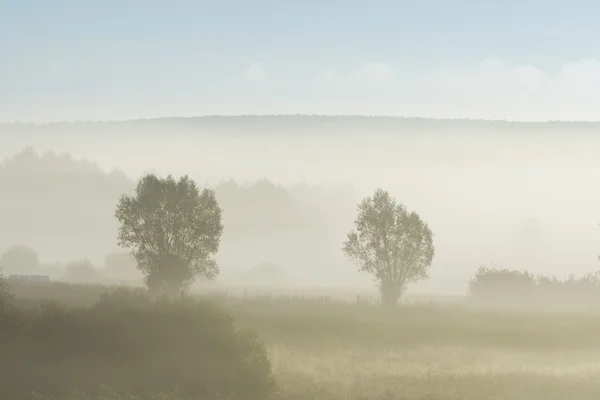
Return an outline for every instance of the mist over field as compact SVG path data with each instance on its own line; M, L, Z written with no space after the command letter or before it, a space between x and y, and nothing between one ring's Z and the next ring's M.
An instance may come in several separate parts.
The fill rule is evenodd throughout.
M600 394L600 53L598 48L600 3L503 0L495 3L467 0L303 2L257 1L130 1L22 0L0 2L0 400L599 400Z
M264 222L258 218L251 234L226 225L220 259L225 280L229 270L242 269L267 260L282 265L298 285L315 284L366 288L372 284L346 262L339 248L352 224L358 200L383 186L410 209L419 212L435 231L437 253L429 280L415 284L411 291L427 294L464 294L466 281L480 265L487 264L561 277L586 274L596 270L600 193L593 184L600 177L599 140L586 125L541 123L537 124L441 120L437 121L376 118L284 117L235 117L38 125L1 125L2 186L31 184L49 171L26 172L14 167L28 145L43 159L47 153L88 160L88 164L62 160L65 170L47 178L46 185L64 175L63 187L31 187L26 194L15 190L3 199L10 199L12 207L3 207L4 219L13 222L0 228L0 243L5 247L21 243L36 248L44 261L55 262L87 256L98 262L115 249L113 207L121 192L133 191L134 181L147 171L178 176L188 174L200 184L215 188L232 179L239 185L252 185L262 179L281 186L281 196L290 196L288 209L280 211L289 219L301 212L308 213L310 221L286 221L276 228L266 226L281 217L265 215L267 194L251 198L230 198L223 203L225 221L252 214L255 207L263 209ZM91 181L83 194L76 181L102 173L109 173L100 185ZM44 213L43 207L53 207L52 217L30 220L33 212ZM45 162L60 169L59 159Z

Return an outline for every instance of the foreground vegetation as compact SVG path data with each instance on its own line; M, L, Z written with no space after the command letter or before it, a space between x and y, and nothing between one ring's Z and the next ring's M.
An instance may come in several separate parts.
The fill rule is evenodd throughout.
M145 291L120 288L105 294L93 305L86 307L66 307L44 302L37 310L8 309L0 315L0 352L4 360L0 366L0 397L18 400L33 392L59 399L71 395L74 391L97 396L106 395L108 389L121 393L132 393L149 396L155 393L179 392L195 399L265 399L273 393L275 384L266 350L253 332L236 330L230 316L212 302L185 298L177 300L160 299L151 300Z
M321 300L288 300L215 296L210 299L232 317L238 329L251 328L266 343L277 387L273 395L276 399L420 399L451 399L462 400L499 399L597 399L600 386L600 315L559 313L534 314L530 312L474 311L458 305L403 306L396 309L338 303ZM81 307L100 302L103 292L114 290L100 287L57 284L46 288L15 288L15 304L20 308L37 309L45 297L61 298L64 307ZM123 399L106 388L97 399ZM162 398L170 400L184 397L174 394Z
M7 250L0 259L0 266L17 273L8 281L15 287L0 286L0 398L76 399L113 400L125 398L206 400L379 399L563 399L569 397L597 400L600 389L600 302L600 274L562 280L522 272L481 267L469 284L469 302L452 304L396 306L410 284L427 278L435 252L433 234L425 221L380 189L359 203L354 229L348 233L342 251L361 270L374 277L381 295L377 301L341 303L326 297L311 299L211 296L206 294L191 298L188 291L197 278L214 279L220 271L215 259L225 226L215 190L201 189L190 178L160 178L150 173L139 180L134 195L121 195L115 214L119 223L118 243L132 254L135 267L143 275L146 288L113 288L50 283L47 278L23 275L40 269L38 253L22 246ZM76 281L93 281L95 267L85 259L66 264L64 274ZM130 263L120 256L107 258L105 269L121 270ZM534 312L551 300L550 313ZM246 223L249 228L263 223Z

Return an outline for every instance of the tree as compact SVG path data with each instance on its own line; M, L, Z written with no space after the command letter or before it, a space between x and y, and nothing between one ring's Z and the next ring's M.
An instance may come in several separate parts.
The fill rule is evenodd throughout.
M405 206L396 202L387 191L378 188L373 196L365 198L358 206L358 215L355 221L356 230L352 230L348 235L343 247L343 252L353 262L359 265L361 271L367 272L373 275L379 285L384 305L389 306L394 306L405 290L408 284L428 277L427 272L432 262L435 252L433 241L433 233L425 222L414 212L408 212Z
M182 177L177 181L170 175L163 179L153 174L148 174L140 179L137 185L135 197L124 195L120 198L115 215L121 225L118 234L118 242L121 247L129 248L145 278L149 290L156 292L164 288L171 294L175 294L187 288L198 275L211 279L218 275L219 270L214 257L218 250L223 229L221 211L213 190L205 189L200 191L194 181L187 176Z
M92 282L98 279L98 272L90 261L86 259L81 260L73 261L67 263L65 267L65 275L68 280L73 282L88 283Z
M26 275L39 273L40 263L38 255L35 251L27 247L21 246L15 246L10 248L4 253L0 259L0 269L11 274L21 274Z

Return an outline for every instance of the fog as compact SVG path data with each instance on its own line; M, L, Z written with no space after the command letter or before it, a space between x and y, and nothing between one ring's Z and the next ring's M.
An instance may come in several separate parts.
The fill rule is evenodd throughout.
M600 386L600 56L598 43L600 3L524 1L282 1L0 1L0 400L207 400L484 400L599 400Z
M268 117L261 125L232 119L213 122L165 120L103 124L83 123L48 125L1 125L0 156L7 160L30 145L40 155L51 151L89 160L107 173L119 168L132 182L150 170L159 174L190 175L199 185L214 187L231 179L243 186L264 179L286 188L298 206L283 212L287 217L304 209L313 219L303 228L290 222L276 229L268 227L278 216L262 226L260 219L248 230L228 227L227 222L252 212L254 205L232 200L223 204L225 231L218 257L222 272L221 280L234 279L232 271L240 271L260 262L274 262L287 271L293 284L356 288L373 286L370 276L360 274L342 256L341 245L352 226L358 201L380 187L389 191L396 199L421 215L435 233L436 254L429 279L411 286L410 292L432 294L465 294L467 279L483 264L559 276L582 275L597 270L600 235L600 191L596 184L600 177L600 140L576 125L559 133L550 123L537 125L517 124L465 129L462 133L455 122L439 123L435 129L413 129L406 123L393 135L386 119L374 119L367 124L353 124L340 118L310 126L299 117ZM133 182L117 184L114 172L106 192L85 193L79 210L72 209L60 218L76 220L94 198L100 206L88 206L99 214L91 216L96 225L61 224L56 221L27 220L27 215L46 206L50 214L61 208L60 204L50 204L33 189L26 194L12 193L19 206L3 204L0 248L18 244L33 246L47 263L87 257L98 263L116 248L116 222L112 216L119 192L133 189ZM64 195L77 196L77 186L63 187ZM11 169L5 170L2 179L10 177ZM44 179L51 185L53 178L51 174ZM20 214L27 222L19 225Z

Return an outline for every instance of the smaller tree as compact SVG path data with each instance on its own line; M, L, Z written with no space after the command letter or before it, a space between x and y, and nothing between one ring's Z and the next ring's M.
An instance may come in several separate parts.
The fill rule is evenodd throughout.
M0 269L9 274L20 274L25 275L38 273L40 268L40 263L38 254L33 250L24 246L14 246L5 251L0 258Z
M379 285L384 305L389 306L396 305L398 300L404 292L408 284L428 277L427 272L431 265L435 252L433 241L433 233L425 222L414 212L408 212L405 206L396 202L387 191L378 188L372 197L365 198L358 206L358 215L355 221L356 229L349 233L343 247L343 252L353 262L359 265L360 270L372 274Z

